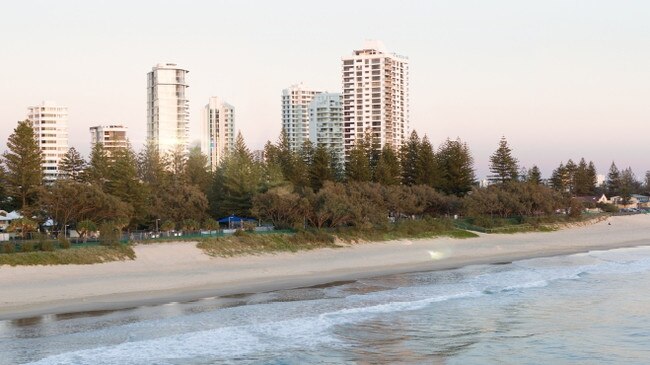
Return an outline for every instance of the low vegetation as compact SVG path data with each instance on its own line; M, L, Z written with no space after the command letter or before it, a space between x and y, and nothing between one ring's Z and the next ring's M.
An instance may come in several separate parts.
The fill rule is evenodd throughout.
M528 216L520 216L508 218L481 216L463 219L456 222L457 227L464 229L486 233L507 233L542 232L548 232L555 231L563 227L574 225L587 224L600 221L608 217L610 214L603 213L599 214L581 215L577 217L573 217L569 215L547 215L527 217Z
M343 228L328 230L324 229L318 230L300 230L294 234L281 233L255 234L239 231L234 235L225 237L207 238L200 240L197 246L211 256L226 257L261 254L266 253L293 252L329 247L333 249L345 244L374 241L378 242L398 239L413 238L424 238L442 236L447 236L457 238L477 237L474 233L455 228L450 220L444 219L439 220L429 219L422 220L407 220L387 225L382 228L376 228L364 230L353 228Z
M243 233L224 237L208 238L200 240L197 246L210 256L226 257L283 252L296 252L302 250L309 250L327 247L336 247L333 241L327 237L321 240L320 235L304 232L299 232L294 235L290 234L271 234L261 235L241 232ZM312 238L304 241L299 237L307 236Z
M4 254L0 255L0 265L8 265L12 266L25 265L51 265L74 264L93 264L114 261L126 260L135 258L135 254L133 250L130 246L117 245L113 246L96 246L50 251L18 252L11 254Z

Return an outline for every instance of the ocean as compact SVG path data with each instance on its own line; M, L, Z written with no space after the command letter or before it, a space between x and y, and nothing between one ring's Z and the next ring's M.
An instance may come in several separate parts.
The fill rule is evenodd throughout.
M475 265L452 270L403 274L289 290L204 299L186 303L174 303L116 311L54 315L0 322L0 364L298 364L650 364L650 246L517 261L495 265Z

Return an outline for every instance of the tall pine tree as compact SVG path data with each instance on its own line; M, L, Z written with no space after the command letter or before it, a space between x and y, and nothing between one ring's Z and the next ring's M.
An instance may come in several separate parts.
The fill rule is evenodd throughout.
M490 157L490 172L493 174L487 178L494 183L504 183L508 181L516 181L518 178L518 162L516 158L512 156L512 152L505 137L502 137L499 143L497 150Z
M534 166L527 172L526 181L529 183L536 185L541 185L542 182L541 173L539 169L536 165L532 165Z
M2 164L2 160L0 158L0 210L13 211L15 208L14 200L8 196L7 190L6 188L7 184L6 179L6 175L4 167Z
M568 186L569 175L567 170L562 161L559 166L553 171L550 179L551 187L557 191L562 192L567 192L569 187Z
M569 159L566 164L565 166L566 176L566 184L565 182L567 192L574 196L575 193L575 182L576 182L575 178L578 167L572 159Z
M309 168L309 174L310 186L314 191L318 191L323 185L325 181L334 181L334 172L332 169L332 156L330 152L323 144L319 144L314 151Z
M102 144L96 143L92 149L87 167L83 175L86 181L96 185L103 189L108 181L109 177L110 160L108 155Z
M439 177L439 173L435 155L433 148L426 135L421 139L420 147L418 152L416 176L415 183L419 185L435 186L436 182Z
M621 172L620 177L620 195L623 201L623 204L629 204L632 194L636 192L640 187L640 185L631 167L628 167Z
M609 197L616 196L621 194L621 176L616 164L612 162L607 176L605 182L606 193Z
M18 208L22 210L25 216L31 214L31 206L36 202L38 189L43 183L42 167L41 166L43 159L30 121L26 120L20 122L9 137L7 144L8 150L3 153L4 163L6 169L4 179L6 186L7 194L14 199Z
M368 154L368 149L363 139L357 139L354 145L350 151L347 159L345 172L347 181L351 181L366 182L371 181L372 176L372 172L370 164L370 157Z
M234 149L224 159L218 168L214 180L212 190L209 201L211 213L218 218L232 214L243 216L251 216L252 198L262 190L264 186L264 172L261 165L254 160L251 153L245 143L242 134L239 132L236 138Z
M413 130L410 135L407 141L402 145L400 153L400 158L402 169L402 184L409 186L415 185L417 182L419 171L420 148L421 144L420 138L415 130Z
M119 198L122 201L132 206L134 214L130 226L134 227L140 224L144 224L149 211L147 198L148 198L146 187L140 182L137 169L137 161L136 156L129 144L127 147L118 149L112 151L111 159L104 186L104 191L109 194Z
M206 194L208 193L212 180L212 176L208 166L208 157L202 153L199 147L191 148L188 155L183 174L184 176L184 180L188 183L197 187Z
M139 178L147 185L154 185L162 183L165 178L167 165L166 159L161 155L157 145L152 140L148 140L143 150L140 151L137 158L138 174Z
M83 173L86 168L86 162L79 152L73 147L70 147L60 162L59 165L60 178L67 179L79 182L83 180Z
M579 196L592 195L595 191L595 168L593 171L592 168L594 168L593 163L588 164L583 157L578 164L573 178L574 182L574 191L575 195Z
M436 154L439 170L440 168L440 178L437 184L436 188L448 194L452 194L458 196L463 196L472 189L475 179L473 164L473 158L469 150L468 146L459 139L455 140L447 139L439 148Z
M400 184L401 178L401 169L399 160L397 156L390 145L386 144L382 150L375 172L375 182L385 186Z

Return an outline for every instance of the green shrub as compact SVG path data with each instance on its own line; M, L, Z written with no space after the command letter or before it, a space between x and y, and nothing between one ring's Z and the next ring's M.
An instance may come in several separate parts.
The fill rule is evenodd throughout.
M43 233L35 232L32 237L34 239L38 242L37 243L34 248L36 250L45 250L41 248L44 246L43 245L48 239L48 235Z
M29 241L23 241L25 242L21 242L21 252L30 252L34 251L35 247L34 243Z
M173 221L169 220L165 220L160 227L160 230L165 231L170 231L175 229L176 225Z
M115 224L108 222L100 224L99 229L100 234L99 238L100 244L107 246L119 245L120 231Z
M60 248L64 249L68 249L71 247L71 243L68 239L64 238L60 238L58 242L59 242L59 244Z
M14 253L16 250L15 244L10 242L6 242L2 244L2 253Z
M200 225L196 220L192 219L186 219L181 222L181 229L184 231L195 231L199 229Z
M43 240L45 241L40 242L40 248L43 252L44 251L50 252L55 250L55 247L53 242L51 241L47 241Z
M203 228L210 231L217 230L219 229L219 224L216 220L212 218L209 218L205 220L203 224Z
M579 218L582 216L583 206L580 200L573 198L575 199L571 199L570 204L569 216L574 219Z
M610 213L615 213L619 212L619 208L615 205L614 204L602 203L598 203L597 206L599 208L605 212Z
M76 226L76 229L85 242L86 242L88 236L91 232L95 232L97 231L97 227L95 223L93 221L89 220L83 220L79 222L78 222Z

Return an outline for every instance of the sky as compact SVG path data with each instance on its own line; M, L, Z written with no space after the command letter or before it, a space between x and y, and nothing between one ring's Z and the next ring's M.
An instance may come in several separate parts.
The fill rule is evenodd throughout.
M313 89L341 92L341 59L370 39L382 40L388 50L410 58L410 126L421 135L427 135L436 148L447 138L460 138L470 146L479 179L488 174L489 158L504 135L522 166L538 165L545 176L567 159L594 161L600 174L605 174L614 160L619 168L631 167L640 179L650 167L650 31L649 1L550 0L540 1L505 0L405 1L244 1L38 1L24 0L4 3L0 15L0 151L6 150L6 141L18 121L25 119L27 107L49 99L69 108L70 144L87 156L90 149L89 126L121 123L128 127L130 140L137 151L143 146L146 133L146 75L156 63L171 62L188 69L191 141L200 140L201 111L210 96L220 96L236 107L236 124L251 149L260 149L267 140L276 141L281 131L281 90L301 81Z

